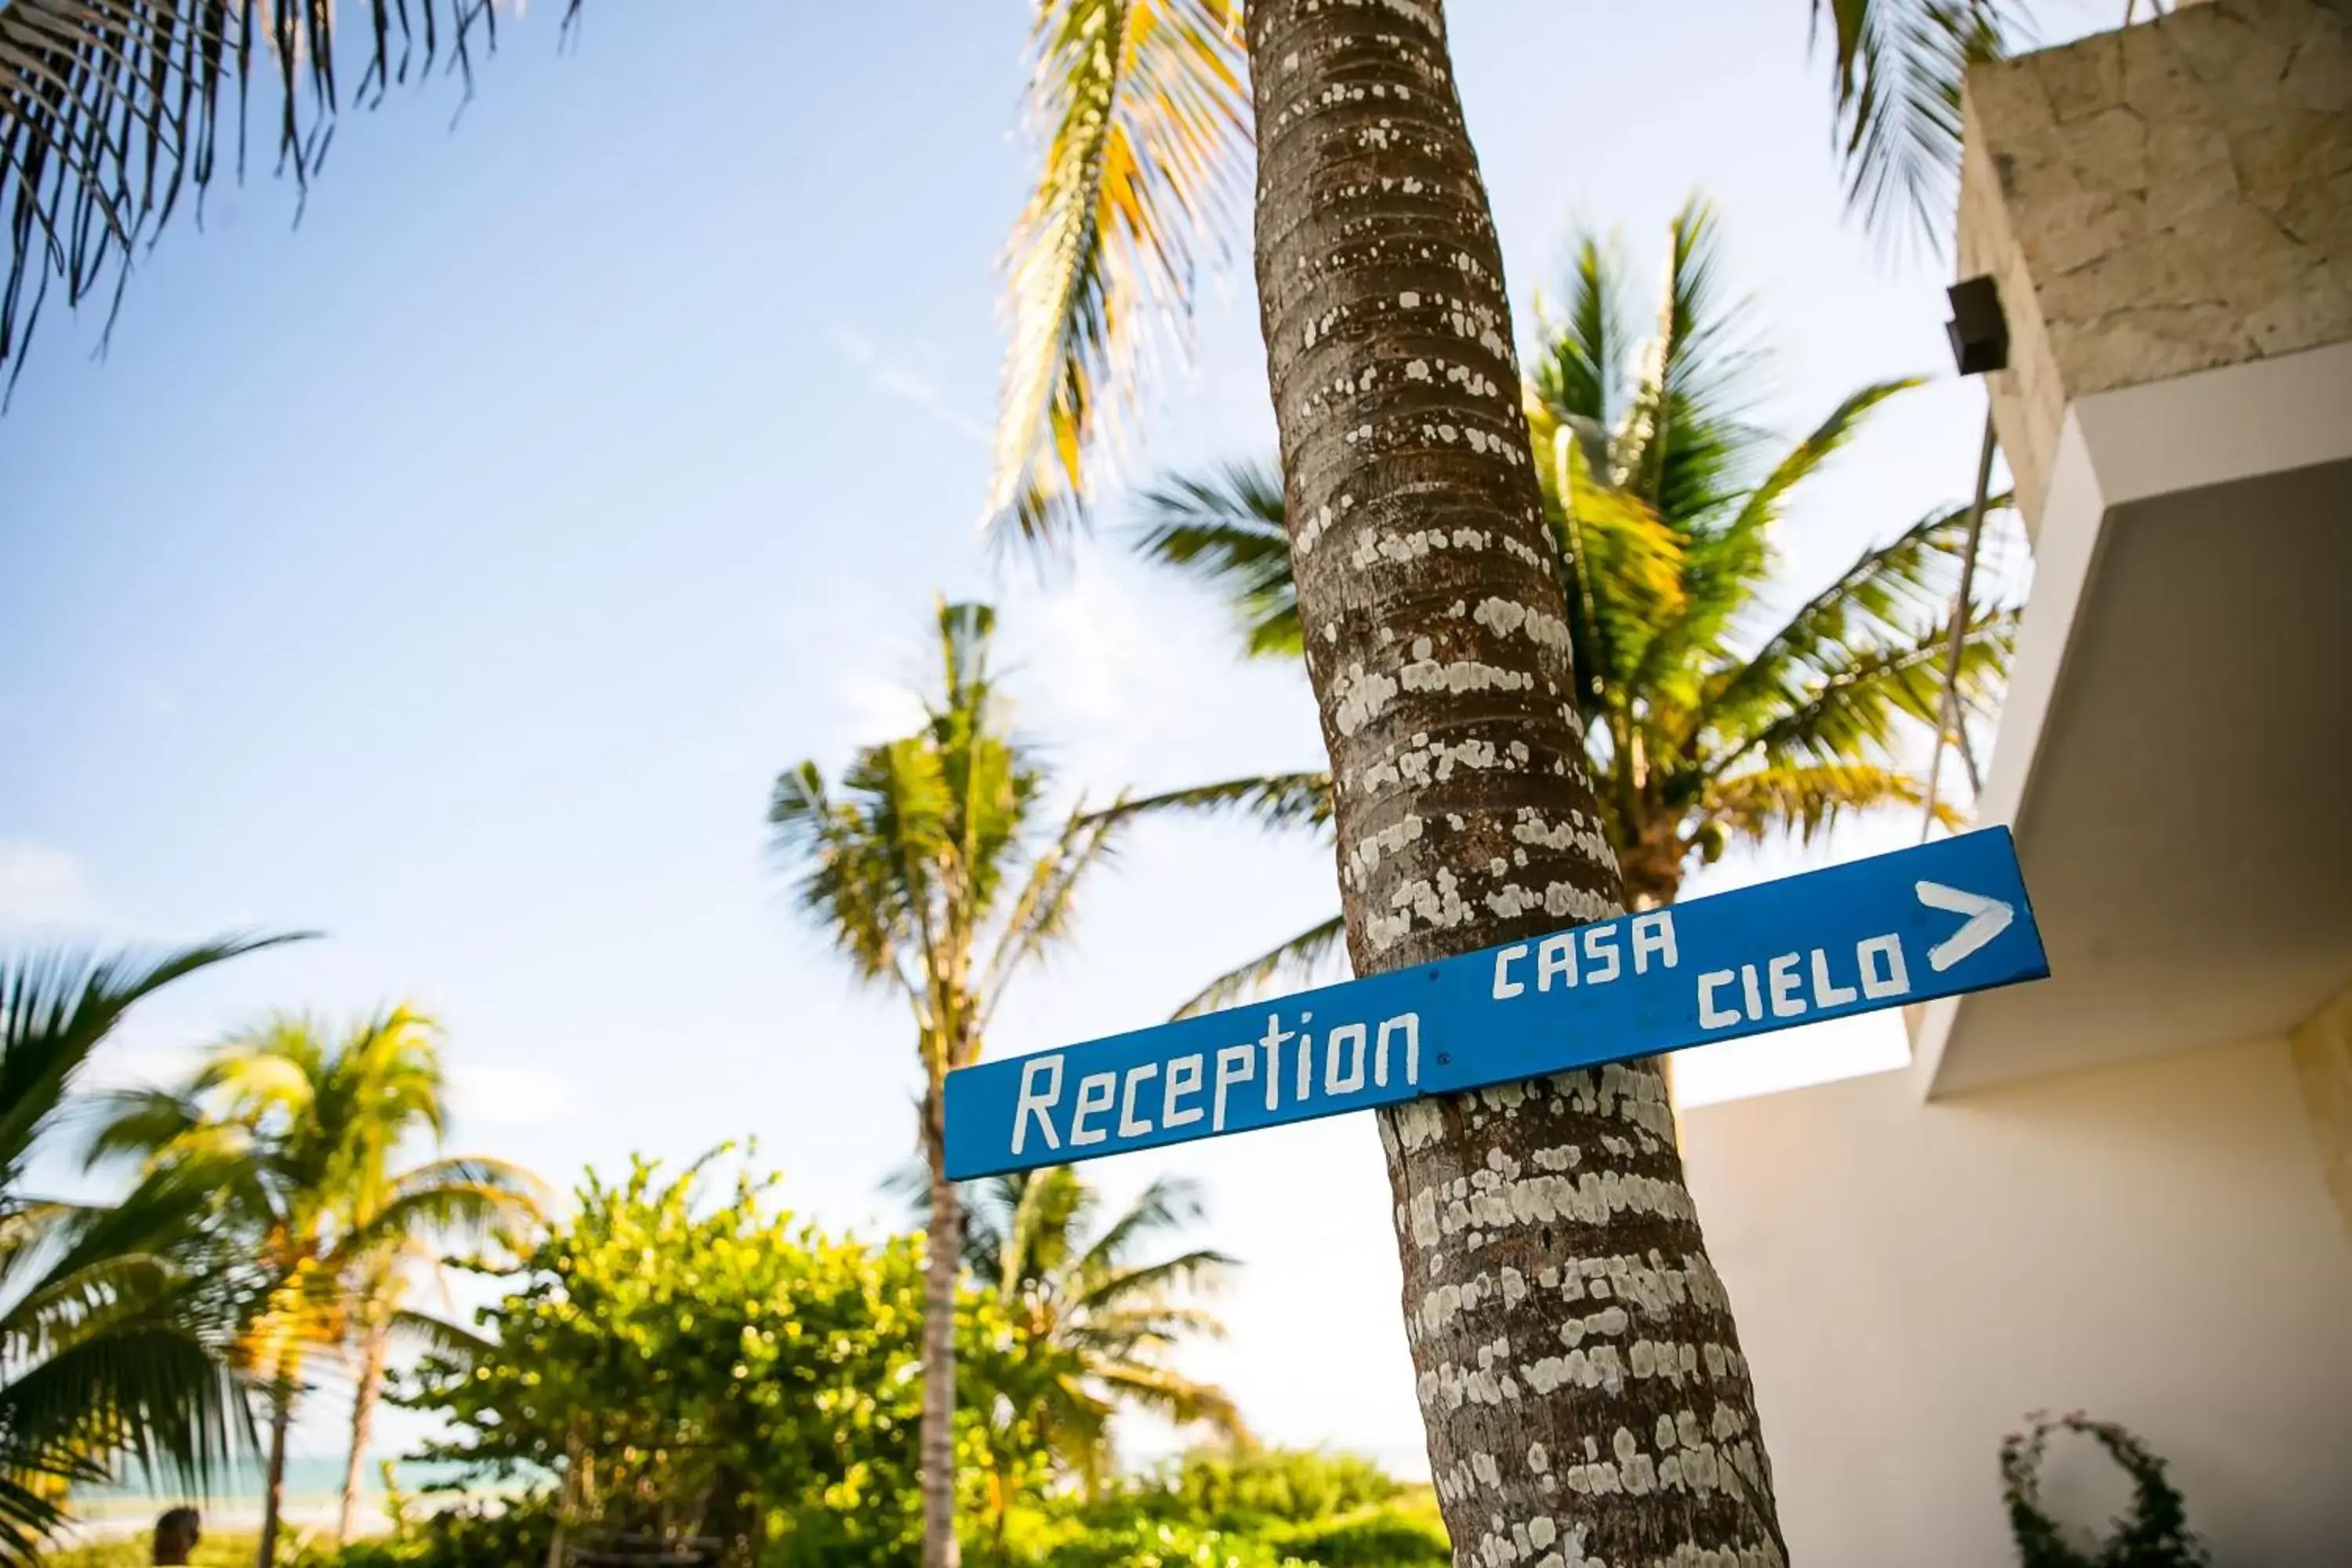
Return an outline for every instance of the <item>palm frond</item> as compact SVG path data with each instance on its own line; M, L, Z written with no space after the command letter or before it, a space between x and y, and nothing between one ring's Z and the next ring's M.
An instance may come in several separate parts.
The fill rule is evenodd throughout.
M1087 814L1081 803L1069 816L1055 843L1033 860L1025 882L986 957L975 990L979 1018L984 1025L1015 973L1042 957L1048 948L1068 935L1076 912L1077 892L1087 874L1111 855L1114 837L1126 820L1116 805L1105 813Z
M1885 543L1864 552L1852 566L1816 594L1762 641L1754 655L1717 673L1690 720L1693 731L1713 730L1714 750L1738 749L1752 731L1751 710L1782 712L1806 700L1803 684L1854 650L1895 642L1915 646L1926 618L1946 612L1966 546L1968 509L1963 505L1932 511ZM1990 500L1989 510L2004 509L2011 500L2005 494Z
M1862 762L1889 754L1900 718L1933 728L1941 721L1949 622L1926 631L1916 643L1875 647L1824 660L1818 679L1807 686L1801 702L1758 728L1747 745L1713 764L1715 777L1729 776L1735 764L1754 756L1770 766ZM2011 608L1974 612L1963 636L1958 683L1963 712L1988 709L2006 675L2018 617Z
M162 1314L145 1323L120 1323L51 1354L0 1385L0 1454L31 1457L52 1446L127 1454L143 1471L171 1477L194 1491L208 1490L212 1478L249 1447L241 1384L207 1343ZM40 1467L8 1465L16 1473Z
M1177 1290L1211 1291L1222 1284L1224 1273L1239 1265L1237 1258L1214 1248L1198 1248L1153 1262L1089 1273L1082 1268L1079 1276L1087 1282L1076 1305L1090 1313L1118 1312L1125 1302L1138 1300L1157 1303L1166 1293ZM1220 1336L1223 1327L1206 1315L1177 1310L1175 1317L1150 1331L1154 1338L1171 1338L1180 1332Z
M48 1122L89 1055L136 1002L173 980L244 953L302 939L316 933L227 937L143 960L123 952L101 958L66 950L0 956L0 1176L12 1176L19 1169L37 1132Z
M1269 462L1258 461L1229 462L1209 476L1167 476L1144 491L1139 501L1148 523L1138 534L1135 547L1146 559L1181 572L1220 592L1231 605L1243 632L1248 657L1301 656L1303 643L1289 550L1281 475Z
M1596 466L1606 468L1605 434L1621 415L1629 364L1625 357L1631 337L1623 298L1623 259L1614 241L1585 230L1575 237L1561 312L1553 316L1548 300L1537 300L1538 347L1528 376L1532 400L1559 422L1572 422L1599 436L1604 445L1594 456Z
M1701 815L1733 837L1759 846L1787 836L1807 845L1847 816L1898 805L1916 808L1925 799L1924 783L1907 773L1870 763L1769 764L1708 783ZM1958 823L1958 816L1939 802L1938 816L1948 826Z
M1875 383L1850 395L1781 458L1724 519L1685 534L1685 613L1649 642L1635 684L1643 692L1657 692L1677 708L1687 710L1698 700L1697 686L1688 679L1720 651L1725 636L1772 565L1771 533L1791 494L1855 437L1874 409L1917 384L1915 377Z
M1670 221L1668 259L1654 335L1644 344L1625 406L1611 427L1609 484L1646 500L1664 517L1693 525L1713 516L1737 498L1761 432L1751 423L1764 356L1748 326L1753 315L1747 300L1727 299L1722 289L1722 236L1710 204L1694 195Z
M523 1167L478 1155L438 1159L404 1170L394 1180L384 1201L373 1214L362 1215L339 1250L352 1258L414 1241L436 1241L446 1245L478 1246L492 1240L511 1240L545 1216L550 1197L545 1184Z
M1590 724L1612 690L1623 691L1646 644L1659 628L1677 621L1685 606L1682 539L1646 500L1602 482L1596 470L1593 441L1530 400L1530 422L1536 435L1545 511L1560 542L1572 658L1579 683L1579 705Z
M1236 0L1039 0L1034 27L1028 117L1044 140L1038 183L1014 228L1007 257L1007 294L1012 321L987 511L993 536L1052 549L1085 524L1087 477L1106 445L1114 447L1156 323L1187 312L1203 255L1232 230L1249 136L1244 49Z
M1344 917L1335 916L1211 982L1207 986L1180 1005L1171 1016L1181 1018L1213 1011L1261 994L1286 980L1295 986L1309 984L1327 973L1343 949L1346 933Z
M803 907L832 931L837 946L852 959L863 979L894 976L900 945L926 917L933 868L948 835L950 798L936 751L910 738L868 748L856 759L842 781L847 799L831 800L814 763L805 763L778 778L769 813L772 846L781 858L803 868L798 889Z
M257 54L277 65L276 161L305 190L325 160L338 114L347 106L379 103L394 83L425 79L441 65L461 76L470 96L476 56L495 47L499 17L492 0L372 0L364 67L348 92L339 80L334 5L289 0L14 0L0 8L0 208L5 212L12 253L0 295L0 364L21 354L53 284L62 284L68 308L111 287L110 326L141 244L152 245L191 188L198 205L225 165L243 176L248 79ZM564 26L571 26L582 0L567 0Z
M1188 1179L1161 1177L1152 1181L1077 1258L1076 1272L1090 1279L1103 1279L1118 1269L1119 1261L1141 1242L1198 1222L1206 1211L1200 1184Z
M392 1314L389 1327L395 1337L415 1349L460 1363L496 1351L495 1342L459 1325L436 1316L403 1309Z
M1312 772L1250 776L1123 800L1096 815L1097 820L1120 821L1167 814L1218 814L1235 812L1262 827L1285 829L1304 827L1320 834L1328 830L1333 811L1328 772Z
M2026 37L2021 6L2011 0L1813 0L1812 14L1816 38L1825 19L1830 25L1836 108L1835 134L1844 169L1848 207L1888 237L1904 224L1940 252L1953 218L1961 149L1961 85L1968 66L2003 55Z
M1231 1438L1246 1438L1248 1428L1232 1397L1218 1386L1190 1379L1170 1369L1130 1362L1096 1369L1094 1376L1115 1397L1150 1410L1176 1426L1205 1422Z

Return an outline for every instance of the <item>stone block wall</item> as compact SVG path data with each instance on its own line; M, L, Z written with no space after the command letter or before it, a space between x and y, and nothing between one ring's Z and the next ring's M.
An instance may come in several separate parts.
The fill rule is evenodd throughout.
M2150 22L1976 68L1968 76L1958 256L1959 276L1993 275L2011 325L2011 368L1989 378L1997 425L2029 526L2034 529L2066 403L2095 393L2352 339L2352 0L2211 0Z

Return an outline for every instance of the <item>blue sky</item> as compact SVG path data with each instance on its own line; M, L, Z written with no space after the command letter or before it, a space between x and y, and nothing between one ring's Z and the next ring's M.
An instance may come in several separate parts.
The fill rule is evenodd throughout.
M905 1027L887 1001L857 993L788 906L761 848L768 782L804 755L830 767L900 721L935 591L1001 602L1023 723L1053 748L1068 786L1105 793L1318 760L1311 705L1297 675L1235 667L1215 607L1119 556L1120 504L1065 583L993 577L974 539L1001 340L995 260L1021 196L1022 5L800 6L592 0L577 49L557 51L554 5L513 27L455 129L456 84L439 83L346 122L297 229L290 190L266 178L214 192L204 233L183 222L142 264L103 361L95 317L50 316L0 428L0 926L165 941L243 926L319 926L332 940L245 961L169 993L123 1032L110 1076L167 1071L221 1027L278 1005L350 1013L405 996L445 1020L462 1100L454 1144L523 1160L559 1182L639 1150L681 1160L724 1138L756 1134L796 1206L833 1225L879 1223L878 1178L908 1151L914 1080ZM1586 4L1454 6L1457 67L1520 307L1556 272L1571 218L1619 226L1647 274L1666 216L1696 187L1721 205L1734 267L1780 349L1771 418L1795 434L1860 382L1906 372L1943 378L1896 406L1816 490L1780 540L1792 597L1922 510L1966 496L1983 405L1948 374L1937 266L1882 262L1842 216L1822 83L1799 3ZM1112 1163L1114 1187L1174 1170L1208 1184L1215 1241L1250 1261L1225 1303L1234 1337L1198 1356L1267 1435L1421 1463L1376 1138L1361 1117ZM1173 825L1142 831L1088 906L1079 946L1015 994L995 1048L1053 1045L1155 1019L1209 975L1318 918L1333 901L1326 855L1232 830ZM1134 472L1261 451L1272 437L1244 249L1202 310L1193 361L1160 384ZM1900 1040L1884 1019L1867 1036L1788 1037L1774 1062L1885 1059ZM2112 24L2114 5L2043 5L2046 35ZM1797 864L1779 855L1722 868L1717 887ZM1903 822L1841 839L1840 854L1905 841Z

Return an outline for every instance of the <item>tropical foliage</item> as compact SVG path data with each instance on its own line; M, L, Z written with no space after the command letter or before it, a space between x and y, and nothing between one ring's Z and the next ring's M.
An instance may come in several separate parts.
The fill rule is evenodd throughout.
M918 1140L929 1176L929 1275L925 1383L935 1397L926 1415L932 1564L952 1561L951 1493L945 1470L955 1377L950 1321L961 1249L960 1205L945 1173L944 1086L948 1073L979 1058L989 1023L1016 975L1043 960L1068 933L1081 881L1108 854L1116 823L1073 809L1055 830L1045 829L1049 775L1034 750L1013 736L991 663L995 618L988 605L940 604L936 611L941 677L918 733L862 749L833 789L812 761L787 771L777 780L768 817L779 859L794 873L804 912L832 937L860 979L895 993L908 1005L923 1082Z
M318 1358L352 1355L358 1365L353 1444L362 1450L390 1334L399 1327L435 1336L439 1329L399 1305L413 1258L429 1243L484 1241L518 1231L539 1213L536 1180L494 1159L438 1157L404 1167L397 1158L413 1135L438 1140L446 1124L446 1083L432 1021L404 1007L367 1019L339 1037L316 1019L283 1016L223 1042L183 1085L110 1096L89 1152L92 1163L133 1157L152 1180L219 1171L212 1216L220 1247L213 1276L242 1297L235 1357L267 1405L269 1434L261 1566L272 1561L288 1431Z
M380 102L394 86L430 79L438 67L458 73L470 95L475 65L497 42L500 0L414 0L373 5L355 58L334 5L278 0L10 0L0 7L0 201L12 247L0 292L0 365L16 360L56 283L69 308L102 293L117 307L135 258L184 205L196 208L223 170L244 174L248 89L257 65L277 80L264 120L274 124L276 165L306 190L325 160L340 110ZM582 0L565 0L567 26Z
M1964 509L1939 509L1903 528L1791 611L1769 604L1774 532L1804 487L1908 381L1878 382L1851 394L1792 446L1777 443L1754 419L1764 360L1748 304L1724 293L1717 228L1706 206L1694 201L1671 224L1662 303L1646 336L1634 325L1622 259L1595 235L1580 236L1559 309L1542 311L1526 398L1548 513L1559 545L1567 618L1599 807L1633 900L1671 902L1690 866L1717 859L1728 843L1811 837L1851 813L1923 803L1923 786L1901 766L1905 726L1938 723L1953 594L1967 527ZM1233 605L1251 655L1294 657L1302 647L1277 480L1263 467L1240 464L1211 478L1166 480L1145 494L1144 554L1216 587ZM1127 801L1118 814L1235 810L1270 826L1328 830L1328 773L1247 777ZM1312 972L1336 950L1341 930L1336 918L1219 979L1187 1009L1218 1005L1281 977ZM2013 618L2007 611L1971 609L1964 634L1960 688L1966 711L1986 709L2005 669Z
M156 1479L199 1489L251 1440L241 1393L227 1351L235 1320L212 1272L203 1227L222 1168L204 1160L147 1173L119 1203L102 1207L33 1196L24 1188L28 1163L55 1133L75 1080L131 1006L176 979L283 938L224 940L149 959L63 952L0 955L0 1563L34 1560L41 1538L61 1520L67 1487L104 1480L126 1459Z
M1116 456L1121 416L1133 412L1156 335L1188 313L1205 255L1231 243L1252 149L1240 0L1036 0L1026 119L1038 147L1037 180L1008 245L1006 298L1013 331L1004 364L989 512L999 537L1057 546L1084 526L1103 458ZM2021 36L2021 0L1811 0L1811 25L1832 64L1837 149L1852 207L1881 230L1940 237L1953 209L1960 147L1960 81L1968 64L2000 54Z
M1234 1262L1215 1248L1190 1247L1157 1258L1139 1255L1202 1217L1198 1187L1181 1180L1156 1180L1106 1223L1101 1194L1069 1166L1055 1166L984 1179L965 1187L964 1266L977 1288L995 1300L1034 1342L1063 1352L1064 1372L1051 1384L1036 1418L1061 1465L1092 1489L1112 1472L1111 1419L1122 1405L1143 1409L1179 1426L1205 1423L1229 1440L1244 1440L1247 1433L1229 1395L1218 1387L1187 1377L1170 1363L1170 1354L1189 1339L1222 1337L1223 1326L1198 1300ZM928 1217L928 1188L900 1180L913 1191L918 1214Z
M564 1528L715 1538L767 1563L903 1563L922 1536L917 1479L925 1277L918 1237L873 1243L828 1237L774 1205L773 1180L741 1172L714 1203L700 1191L709 1157L675 1176L643 1160L617 1184L589 1176L575 1194L574 1216L551 1230L511 1277L504 1298L478 1314L478 1344L427 1355L400 1402L442 1412L456 1436L425 1450L486 1480L560 1475ZM990 1295L967 1289L957 1300L959 1480L974 1504L992 1488L1034 1497L1049 1466L1042 1435L1024 1418L992 1419L992 1407L1062 1368L1060 1351L1034 1342Z
M1032 78L1024 118L1038 147L1037 180L1009 243L1005 268L1013 317L989 513L1023 537L1059 540L1084 516L1088 452L1115 439L1161 321L1186 310L1205 262L1235 237L1252 140L1240 0L1035 0L1031 28ZM184 205L197 207L225 168L243 175L248 85L261 65L278 168L303 187L321 170L340 113L446 69L472 91L476 64L498 43L499 0L413 0L374 6L355 40L332 6L244 0L8 0L0 14L0 201L8 215L9 258L0 293L0 363L14 372L54 284L69 308L101 295L118 307L132 260ZM1838 150L1853 207L1883 226L1899 220L1937 234L1949 213L1958 152L1960 72L2021 37L2021 0L1811 0L1811 25L1832 67ZM583 0L564 0L567 29Z

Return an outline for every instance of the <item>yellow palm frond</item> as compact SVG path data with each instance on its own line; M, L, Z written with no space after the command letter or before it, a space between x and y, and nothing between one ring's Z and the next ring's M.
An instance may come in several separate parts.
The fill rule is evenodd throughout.
M1052 549L1084 523L1087 472L1104 447L1117 447L1119 409L1129 401L1155 325L1180 319L1189 308L1202 251L1223 238L1234 220L1249 134L1238 0L1040 0L1032 34L1034 59L1027 110L1045 139L1038 184L1016 225L1007 253L1007 298L1013 332L1005 363L988 515L992 534Z
M1821 763L1764 766L1708 783L1701 814L1728 835L1759 845L1783 835L1808 844L1845 815L1890 806L1917 807L1925 798L1923 783L1907 773L1869 763ZM1951 826L1960 821L1948 806L1939 805L1938 817Z

